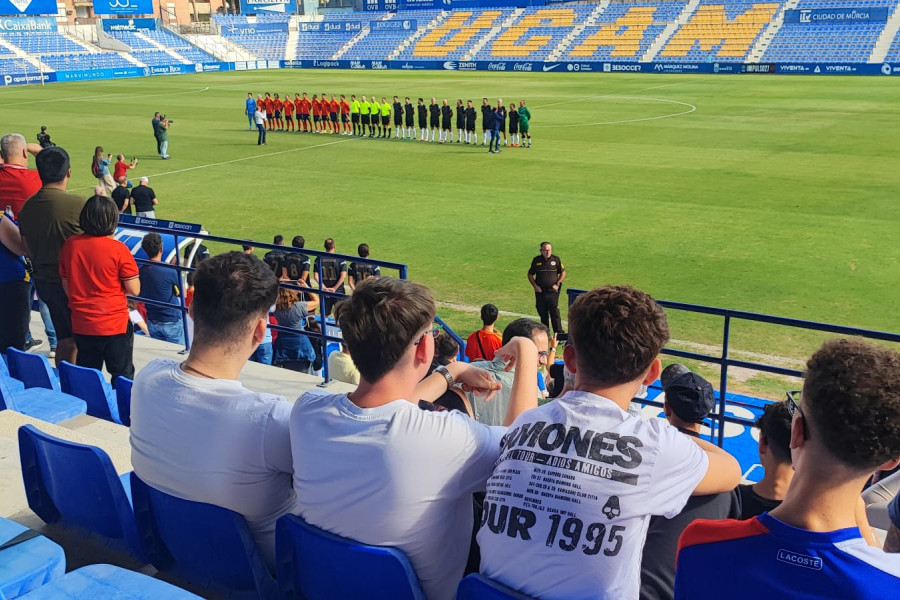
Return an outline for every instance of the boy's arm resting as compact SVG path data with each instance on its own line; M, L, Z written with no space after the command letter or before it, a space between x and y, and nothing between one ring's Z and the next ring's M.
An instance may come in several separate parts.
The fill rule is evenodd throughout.
M739 485L741 480L741 470L738 461L730 454L712 443L696 438L690 438L706 453L708 460L707 472L693 492L691 496L699 496L729 492Z

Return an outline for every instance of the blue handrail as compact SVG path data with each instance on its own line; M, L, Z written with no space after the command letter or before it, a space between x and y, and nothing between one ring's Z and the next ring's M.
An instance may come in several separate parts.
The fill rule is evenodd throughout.
M658 300L659 305L667 309L718 316L723 317L722 342L722 351L720 356L667 348L662 349L662 354L713 363L720 365L719 401L715 410L710 416L717 427L714 434L716 443L721 447L724 443L724 423L734 423L753 426L753 420L725 415L728 367L736 367L780 375L802 377L803 371L761 363L734 359L729 357L729 350L731 323L733 319L758 322L815 331L900 343L900 334L763 314L694 304L662 300ZM588 290L578 289L567 289L568 303L570 307L577 297ZM662 406L659 402L641 400L646 404Z
M165 221L167 227L153 226L129 220L120 224L123 228L174 236L175 248L175 264L154 262L152 264L174 269L181 273L195 271L194 267L182 265L180 253L180 240L185 239L215 242L239 246L248 245L265 250L277 250L286 254L301 254L319 257L339 258L349 261L376 265L380 267L397 270L399 279L408 279L408 268L406 264L302 248L296 248L208 234L204 232L187 231L189 224ZM341 338L329 335L324 308L320 302L319 319L321 332L316 332L270 324L269 328L276 331L289 331L320 340L324 354L327 350L327 342L342 342ZM187 319L188 310L185 304L185 294L181 292L178 306L137 296L128 296L133 300L153 305L178 308L182 313L182 319L185 335L185 352L190 351L190 337L188 332ZM342 292L330 292L319 288L300 286L290 282L279 282L279 286L301 292L311 292L321 297L336 298L346 298L346 294ZM321 385L327 385L330 379L327 357L323 357L323 381ZM321 261L317 261L316 268L318 283L323 281L322 265ZM140 264L150 264L151 260L135 259Z

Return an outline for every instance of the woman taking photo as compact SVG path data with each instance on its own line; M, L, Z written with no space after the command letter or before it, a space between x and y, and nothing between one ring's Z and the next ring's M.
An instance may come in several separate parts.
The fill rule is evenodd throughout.
M106 191L106 196L111 197L112 192L116 188L116 184L109 171L112 156L108 153L104 158L103 153L103 148L97 145L92 162L92 174L98 179L98 183L104 187Z
M113 238L118 222L118 209L110 198L95 195L88 199L80 214L79 223L84 233L68 238L60 253L60 273L62 284L68 295L79 366L101 369L104 363L114 385L118 376L134 378L133 353L133 332L126 295L137 296L140 292L139 270L127 246Z

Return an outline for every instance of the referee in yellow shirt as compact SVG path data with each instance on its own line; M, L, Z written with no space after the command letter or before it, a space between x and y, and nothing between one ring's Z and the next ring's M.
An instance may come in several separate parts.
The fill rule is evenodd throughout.
M361 123L359 136L365 136L367 127L371 132L370 119L370 106L367 101L366 96L362 96L360 106L360 117Z
M351 95L350 110L351 119L353 131L353 135L358 135L360 127L360 117L361 105L359 101L357 100L355 95Z

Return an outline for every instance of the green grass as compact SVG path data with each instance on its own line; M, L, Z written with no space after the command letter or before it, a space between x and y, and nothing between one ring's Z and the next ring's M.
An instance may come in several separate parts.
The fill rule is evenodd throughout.
M69 150L74 162L71 186L85 193L92 182L88 166L94 145L141 158L138 175L149 175L160 200L158 216L203 224L214 234L263 240L302 233L317 249L325 237L335 237L339 251L353 254L357 242L368 242L374 257L408 263L411 278L429 284L438 300L476 306L491 300L505 311L533 313L532 296L524 273L541 240L550 239L568 269L567 286L586 288L606 283L630 283L660 298L899 332L900 317L891 300L900 288L900 263L896 124L900 118L900 80L893 78L634 75L428 72L257 71L0 89L4 122L32 138L40 125L48 125L55 141ZM526 99L533 113L534 147L489 155L483 148L270 133L268 146L259 149L242 113L247 91L367 94L457 98ZM775 327L735 323L732 338L735 349L791 357L807 355L823 337ZM721 319L672 313L673 339L716 344L721 342ZM155 108L173 117L169 161L157 160L149 122ZM476 325L475 314L441 310L463 334ZM691 110L681 116L643 120Z

